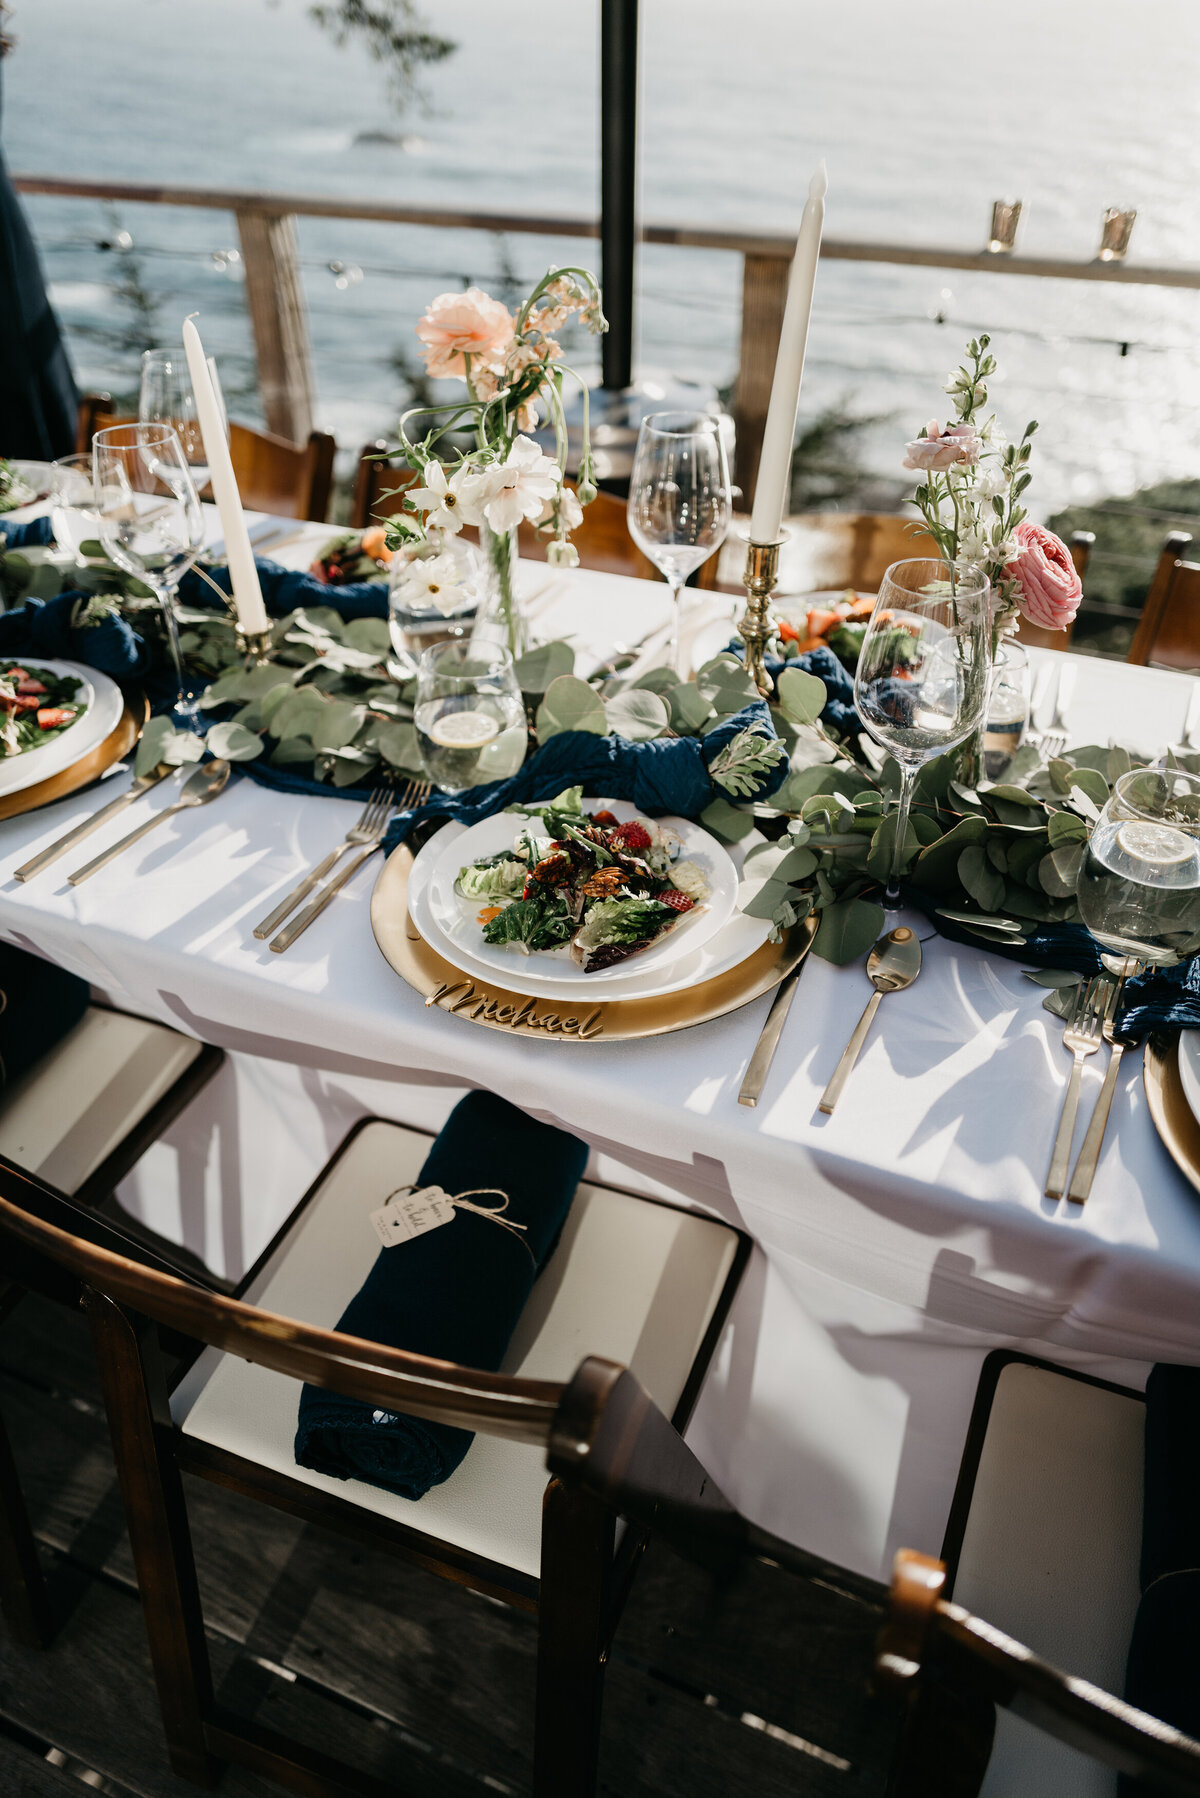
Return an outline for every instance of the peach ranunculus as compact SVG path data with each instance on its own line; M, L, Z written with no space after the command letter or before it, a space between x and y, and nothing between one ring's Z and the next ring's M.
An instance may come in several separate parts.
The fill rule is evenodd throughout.
M943 430L937 420L931 420L927 428L927 436L908 442L902 467L922 471L944 471L960 464L973 464L978 461L981 445L979 434L972 425L959 425Z
M1033 624L1049 630L1064 630L1074 620L1082 594L1081 582L1066 545L1053 533L1030 521L1022 521L1014 532L1018 552L1004 570L1006 576L1017 580L1020 587L1020 611Z
M462 292L443 293L432 300L415 328L425 347L423 352L428 374L436 378L467 375L465 357L470 356L473 363L503 362L503 355L513 335L515 321L505 306L476 287Z

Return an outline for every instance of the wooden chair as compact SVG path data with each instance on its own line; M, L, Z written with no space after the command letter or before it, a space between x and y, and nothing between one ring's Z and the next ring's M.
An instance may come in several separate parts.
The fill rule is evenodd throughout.
M1192 538L1189 533L1178 531L1167 535L1126 659L1131 664L1160 666L1200 673L1200 564L1181 559Z
M230 451L243 505L250 509L279 516L324 521L328 514L337 442L331 435L313 431L304 445L297 446L280 437L230 421ZM113 425L132 422L132 418L113 413L109 394L94 393L83 396L79 407L76 448L79 453L88 452L95 432Z
M625 502L602 490L584 511L583 522L572 534L572 541L579 553L581 566L636 578L662 580L662 576L638 549L628 532ZM416 479L412 470L383 459L388 445L381 440L364 448L359 460L351 522L357 530L403 509L403 493ZM544 561L546 544L533 525L523 522L518 529L519 552L524 559ZM698 572L694 585L706 589L715 588L717 559L714 555Z
M726 1225L659 1203L581 1185L557 1250L536 1284L503 1373L480 1372L344 1336L328 1327L363 1281L378 1248L366 1217L396 1186L417 1176L429 1139L377 1119L357 1125L235 1298L218 1294L146 1260L40 1181L0 1161L0 1238L27 1283L79 1295L92 1324L172 1767L184 1777L210 1784L222 1759L239 1761L305 1795L356 1791L384 1798L382 1787L307 1747L224 1711L214 1702L180 1474L186 1471L410 1559L470 1587L537 1613L539 1623L534 1798L585 1798L594 1791L604 1656L644 1532L616 1529L618 1510L606 1496L620 1476L636 1493L655 1491L664 1514L690 1506L728 1511L681 1437L748 1253L748 1241ZM292 1444L301 1379L393 1411L480 1432L455 1476L415 1504L361 1482L338 1482L295 1465ZM155 1329L163 1325L209 1346L168 1393Z
M58 1194L88 1208L103 1205L147 1149L170 1126L224 1062L223 1052L162 1025L93 1004L75 1027L36 1065L0 1095L0 1156L35 1175ZM4 1429L0 1419L0 1608L13 1635L26 1646L46 1646L54 1632L51 1612ZM0 1257L0 1320L10 1315L23 1295L23 1288Z

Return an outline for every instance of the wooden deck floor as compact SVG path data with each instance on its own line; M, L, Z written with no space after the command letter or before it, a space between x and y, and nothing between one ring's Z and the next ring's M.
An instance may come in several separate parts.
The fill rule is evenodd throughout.
M535 1640L528 1617L391 1558L374 1555L202 1482L188 1484L215 1678L224 1704L319 1745L394 1783L397 1798L483 1798L527 1792ZM867 1694L866 1677L876 1613L870 1605L756 1562L727 1587L658 1544L642 1563L617 1637L606 1691L601 1789L606 1798L872 1798L883 1791L895 1719ZM0 1402L65 1623L52 1649L39 1655L14 1648L0 1623L0 1793L5 1798L77 1798L87 1787L115 1798L183 1798L197 1789L171 1775L163 1748L121 1511L84 1321L28 1298L0 1333ZM279 1788L231 1767L219 1787L230 1798L264 1798Z

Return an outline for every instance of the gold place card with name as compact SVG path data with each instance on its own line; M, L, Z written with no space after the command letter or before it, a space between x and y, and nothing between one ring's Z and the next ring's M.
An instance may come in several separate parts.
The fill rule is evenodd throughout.
M410 919L407 901L408 878L415 858L406 846L394 852L383 865L372 894L371 921L378 946L391 967L422 996L426 1006L480 1026L528 1038L564 1042L612 1042L668 1033L716 1019L772 991L801 961L809 949L816 926L811 918L792 928L779 944L764 943L735 968L710 980L658 997L592 1003L590 999L566 1003L523 993L469 977L441 956L422 938Z

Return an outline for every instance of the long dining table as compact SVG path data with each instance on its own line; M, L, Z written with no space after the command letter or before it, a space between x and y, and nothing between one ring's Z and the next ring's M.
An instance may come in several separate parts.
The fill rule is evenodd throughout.
M740 1225L756 1245L688 1436L720 1485L753 1520L827 1558L880 1577L899 1545L938 1552L982 1360L993 1347L1017 1348L1139 1387L1155 1360L1200 1363L1200 1198L1171 1163L1148 1114L1138 1052L1125 1055L1103 1158L1086 1208L1044 1200L1043 1178L1070 1062L1056 1021L1019 965L943 939L922 919L924 967L914 987L887 1000L836 1112L824 1117L817 1103L869 991L862 962L839 968L809 956L760 1105L743 1108L736 1095L771 1001L765 996L718 1020L662 1037L614 1043L507 1036L426 1004L386 963L371 933L370 894L383 862L373 859L285 955L272 954L251 928L358 817L357 801L272 792L241 773L208 809L176 818L77 889L67 884L70 857L23 885L11 871L99 805L96 788L0 824L0 936L80 974L114 1004L190 1032L228 1052L221 1075L135 1169L118 1196L129 1210L227 1276L238 1277L273 1234L354 1122L368 1113L434 1131L466 1088L482 1085L589 1142L592 1178L697 1206ZM1181 737L1194 690L1192 677L1063 655L1069 739L1156 749ZM539 593L538 634L573 637L584 661L617 641L636 642L665 615L666 589L612 575L523 565L526 590ZM98 848L171 799L169 780L92 842ZM330 530L316 525L277 554L301 567ZM1102 1055L1084 1071L1084 1110L1100 1087ZM114 772L99 791L113 795L129 773Z

